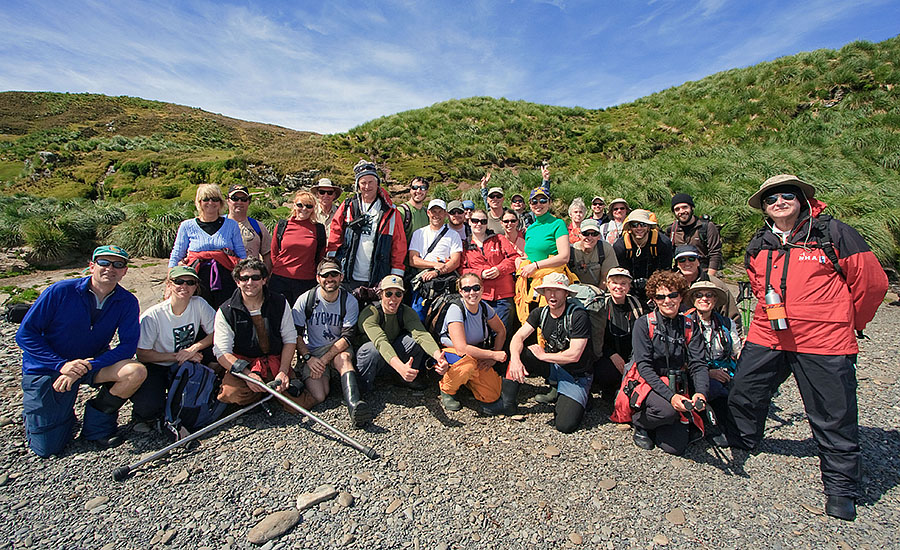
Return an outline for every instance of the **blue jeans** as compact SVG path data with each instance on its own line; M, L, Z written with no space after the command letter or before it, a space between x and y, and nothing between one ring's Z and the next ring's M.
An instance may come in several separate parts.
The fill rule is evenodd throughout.
M373 390L375 379L378 374L387 368L391 368L371 341L362 345L357 352L356 357L357 366L356 367L359 377L362 391L367 392ZM413 338L409 333L403 333L391 343L400 360L404 362L413 357L412 367L421 373L425 368L426 353Z

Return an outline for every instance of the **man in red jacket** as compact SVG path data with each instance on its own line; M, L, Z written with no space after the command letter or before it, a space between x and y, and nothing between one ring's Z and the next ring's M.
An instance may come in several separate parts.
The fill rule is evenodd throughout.
M858 351L856 337L872 319L887 290L887 275L857 230L822 213L826 205L814 198L815 189L795 176L784 174L767 179L747 203L764 211L767 225L758 231L748 246L745 263L757 305L729 396L729 445L752 450L760 441L773 392L793 371L819 451L823 483L827 497L825 513L849 521L856 517L855 500L859 495L861 457L858 430L855 364Z
M391 274L403 277L407 249L407 241L402 217L392 203L389 195L380 185L380 181L375 164L361 159L354 167L356 196L345 199L335 213L332 220L326 253L340 264L344 277L344 286L351 290L361 286L373 287L384 277Z

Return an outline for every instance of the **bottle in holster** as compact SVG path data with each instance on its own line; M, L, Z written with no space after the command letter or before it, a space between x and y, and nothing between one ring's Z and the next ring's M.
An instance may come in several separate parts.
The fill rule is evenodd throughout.
M785 306L781 297L772 285L768 285L766 290L765 299L765 304L764 309L770 322L772 329L778 331L787 330L788 326L786 315Z

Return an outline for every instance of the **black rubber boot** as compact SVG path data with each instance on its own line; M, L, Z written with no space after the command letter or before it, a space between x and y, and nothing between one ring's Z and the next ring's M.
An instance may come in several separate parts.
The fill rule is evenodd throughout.
M633 440L636 446L642 449L649 450L653 449L655 445L648 431L647 430L635 427L633 436Z
M372 419L371 411L367 403L361 397L356 371L345 372L341 377L341 384L344 397L349 413L352 422L354 426L359 427L363 426Z
M501 400L503 404L503 413L510 416L517 414L518 410L517 402L520 383L510 379L502 378L501 395Z
M847 521L854 521L856 517L856 508L855 499L851 497L829 495L826 502L825 511L827 515Z

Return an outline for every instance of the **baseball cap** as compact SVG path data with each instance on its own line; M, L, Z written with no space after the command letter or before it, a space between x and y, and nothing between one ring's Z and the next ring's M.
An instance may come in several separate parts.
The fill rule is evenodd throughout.
M447 210L447 206L445 202L441 199L432 199L429 203L427 209L428 210L429 210L436 206L441 208L445 210Z
M92 254L92 261L101 256L111 256L120 258L126 261L130 259L129 255L125 250L118 246L114 245L104 245L96 248L95 249Z
M399 289L400 290L404 290L403 279L396 275L388 275L381 280L378 286L378 290L382 291L391 288Z
M249 196L250 195L249 191L247 187L242 185L233 185L229 187L227 196L230 198L236 193L243 193Z
M173 280L179 277L183 277L185 276L192 277L199 280L199 276L193 268L188 266L175 266L170 270L168 275L169 279Z

